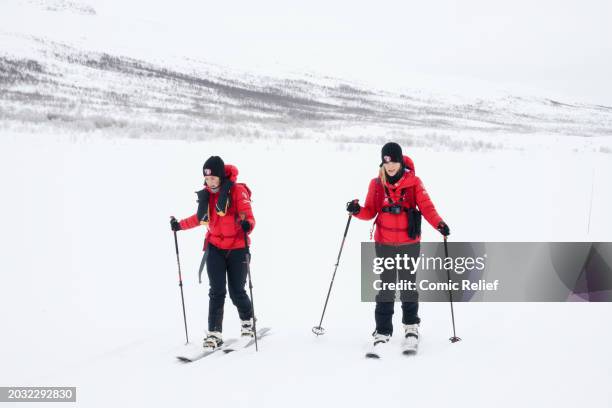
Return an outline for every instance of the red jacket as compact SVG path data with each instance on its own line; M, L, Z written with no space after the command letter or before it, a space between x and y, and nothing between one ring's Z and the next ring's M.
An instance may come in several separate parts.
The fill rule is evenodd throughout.
M412 240L408 235L408 215L404 210L399 214L394 214L382 212L382 208L391 205L385 193L380 176L371 180L365 203L356 217L363 220L369 220L376 217L375 226L376 230L374 237L375 242L390 244L396 244L415 243L420 241L420 236ZM402 202L402 206L409 207L411 202L416 204L425 219L436 229L442 219L436 210L421 180L415 175L413 162L409 157L403 156L406 167L405 172L401 179L394 186L385 181L391 199L395 204L400 200L402 190L404 190L404 197L406 201Z
M214 210L209 211L209 217L208 230L205 239L205 249L206 243L210 243L219 248L224 249L236 249L245 247L244 238L245 234L240 225L240 222L243 216L251 225L251 232L255 226L255 221L251 207L250 192L246 185L238 183L233 185L230 190L230 199L227 213L223 216L218 215ZM196 214L180 221L181 229L188 229L196 227L200 225ZM225 169L226 175L230 181L235 183L238 175L238 170L235 166L226 164ZM204 186L210 192L209 204L209 208L214 209L219 195L218 193L214 193L208 186ZM247 239L250 246L250 239L247 233Z

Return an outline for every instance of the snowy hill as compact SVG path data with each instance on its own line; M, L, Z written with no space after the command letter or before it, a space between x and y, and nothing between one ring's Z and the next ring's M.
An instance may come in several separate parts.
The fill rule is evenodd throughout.
M475 150L533 145L547 146L563 137L579 138L570 142L582 149L610 151L612 130L612 107L563 102L547 98L485 90L464 96L426 89L388 89L316 74L285 72L267 74L219 65L130 42L129 29L140 34L133 36L155 39L155 27L99 16L88 6L66 1L17 3L12 0L3 15L5 31L0 33L0 112L3 129L45 128L50 131L83 131L100 130L113 136L168 138L199 140L214 138L248 139L257 138L310 138L347 142L381 142L391 137L407 145L465 150ZM28 16L26 25L15 27L11 14ZM119 42L114 36L100 36L97 32L115 32L119 28L123 34ZM87 26L96 27L95 31L83 30ZM59 32L50 27L64 26ZM35 25L31 20L45 23Z
M612 127L612 107L568 104L548 99L507 96L495 99L448 98L418 93L400 93L363 87L332 78L255 76L221 69L201 62L187 60L167 65L106 53L81 51L72 47L38 38L2 36L4 42L19 43L20 49L29 50L29 55L20 56L8 53L0 57L0 80L3 85L2 112L4 126L24 127L45 125L50 128L77 130L105 129L132 137L160 137L171 132L174 138L197 139L221 137L246 138L258 137L321 138L345 142L381 141L391 136L414 145L436 145L472 149L500 147L510 134L516 139L525 136L561 136L594 137L610 136Z

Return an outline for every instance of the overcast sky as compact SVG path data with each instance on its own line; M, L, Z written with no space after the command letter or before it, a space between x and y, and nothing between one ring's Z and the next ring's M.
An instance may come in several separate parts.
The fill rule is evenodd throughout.
M311 0L293 4L285 0L218 1L174 0L170 2L154 2L142 0L92 0L100 13L109 12L137 16L142 19L161 22L192 47L195 42L203 57L216 61L240 64L246 61L264 66L275 64L298 69L314 70L323 73L361 77L407 78L404 84L418 86L410 81L411 73L420 73L440 78L447 77L483 80L493 83L517 85L531 89L548 90L578 101L612 105L612 82L609 77L612 69L612 1L606 0L512 0L505 1L483 0L371 1L367 2L351 1Z

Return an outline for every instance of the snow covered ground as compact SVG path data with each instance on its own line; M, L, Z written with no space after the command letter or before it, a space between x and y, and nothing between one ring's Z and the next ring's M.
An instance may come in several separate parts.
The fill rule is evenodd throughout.
M535 146L546 149L552 144L582 151L611 152L612 107L581 103L544 94L523 93L511 87L466 84L461 92L445 87L445 80L424 80L407 73L408 87L394 83L339 78L323 73L277 69L253 69L246 63L239 65L221 65L202 58L199 40L172 41L174 32L140 20L98 14L79 2L6 0L0 12L0 130L29 129L44 133L96 131L115 137L177 139L188 140L286 138L381 143L391 138L405 145L431 147L438 149L475 151L506 148L523 149Z
M457 331L464 341L452 345L448 304L422 303L422 344L417 358L400 356L398 335L394 340L398 354L379 361L364 360L363 353L373 329L373 305L360 303L359 242L368 240L371 223L353 221L324 323L328 334L317 339L309 330L318 322L346 220L345 202L355 197L364 200L369 180L376 175L382 142L400 141L457 241L610 241L612 195L609 179L612 169L612 108L482 87L464 95L426 86L406 89L304 72L262 70L216 64L193 55L199 40L178 47L156 23L110 17L77 0L7 0L0 5L0 183L2 187L0 243L0 385L76 386L78 406L318 406L322 405L373 406L396 404L415 406L611 406L610 303L468 303L456 305ZM174 360L184 341L173 239L168 216L187 217L195 211L195 193L202 185L201 165L212 153L239 167L241 180L251 187L257 226L253 234L252 261L256 309L260 326L273 327L274 334L261 343L261 351L212 357L185 367ZM196 345L204 334L207 308L207 284L196 284L204 229L178 232L191 341ZM224 335L238 335L238 316L227 299ZM423 240L440 240L439 234L426 225Z
M610 304L486 304L458 304L456 308L458 331L464 342L449 344L450 324L448 304L422 304L422 347L416 359L397 355L382 361L365 361L362 354L373 328L373 305L359 302L359 242L368 240L370 223L353 222L324 324L329 333L318 339L309 330L317 324L346 217L342 204L352 197L364 197L368 181L376 172L380 146L372 144L344 145L306 141L261 141L257 143L113 140L87 136L3 134L0 158L0 179L4 190L0 297L2 329L0 384L77 386L79 406L228 404L232 406L304 406L340 404L351 406L410 402L416 406L513 406L520 405L609 406L612 354L608 348ZM605 178L612 166L606 154L567 153L552 156L518 151L478 152L440 152L417 148L408 150L440 211L451 227L453 240L547 241L607 239L612 195ZM274 328L274 335L262 342L260 352L211 357L190 366L178 365L173 358L184 342L172 235L168 225L168 215L187 216L195 210L195 191L200 185L202 160L213 152L236 164L253 192L253 207L259 223L253 235L253 275L259 324ZM207 287L196 283L204 230L179 232L191 340L198 343L205 330ZM229 299L226 308L225 336L238 335L238 319ZM591 228L587 235L588 196L593 173L595 178ZM424 240L440 239L428 226Z

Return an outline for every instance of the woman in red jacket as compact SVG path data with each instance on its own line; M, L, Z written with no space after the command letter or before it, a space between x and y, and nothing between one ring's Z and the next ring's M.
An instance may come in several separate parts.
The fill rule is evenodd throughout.
M364 206L360 206L357 199L347 203L347 210L356 217L363 220L376 218L374 222L376 230L374 238L377 257L393 257L405 254L415 258L420 255L420 225L421 215L444 236L450 235L449 227L438 214L422 182L415 174L414 164L410 158L403 155L400 145L391 142L384 145L381 152L382 160L378 177L371 180ZM388 342L393 332L392 319L394 308L395 291L382 290L377 294L375 313L376 329L374 333L374 347ZM401 291L400 296L402 303L402 321L404 328L403 348L416 350L419 338L418 329L420 321L418 314L418 292ZM386 269L380 278L384 282L395 282L398 274L401 280L415 280L415 275L406 270Z
M247 186L241 183L236 183L238 171L234 165L225 165L220 157L212 156L205 163L203 167L206 188L198 192L198 213L180 221L171 218L171 228L175 231L188 229L203 225L208 225L204 246L209 286L208 333L204 340L204 348L216 348L223 344L222 335L222 326L226 287L226 280L232 302L237 307L241 323L241 336L253 336L253 309L245 288L247 272L245 265L247 250L244 241L250 242L248 235L254 228L255 222L250 203L250 192Z

